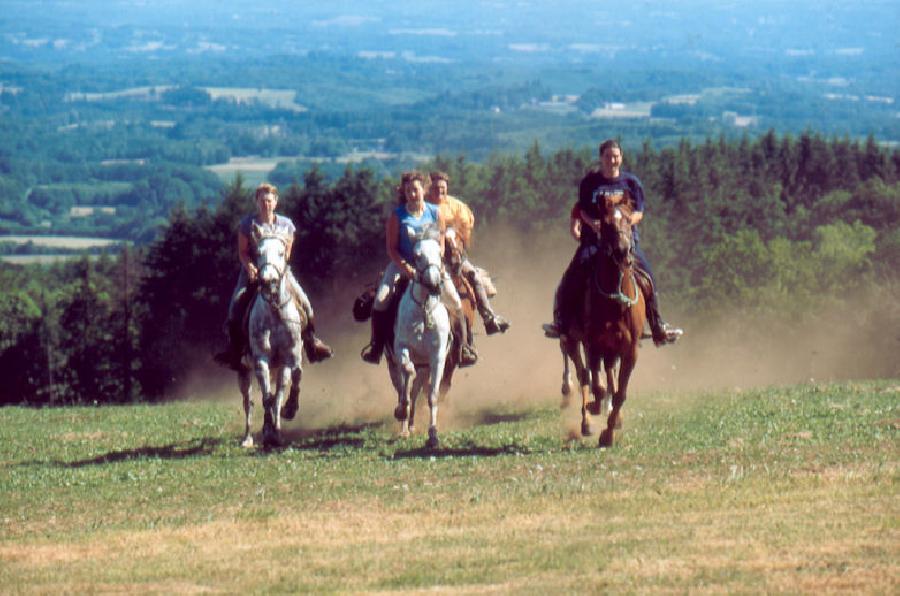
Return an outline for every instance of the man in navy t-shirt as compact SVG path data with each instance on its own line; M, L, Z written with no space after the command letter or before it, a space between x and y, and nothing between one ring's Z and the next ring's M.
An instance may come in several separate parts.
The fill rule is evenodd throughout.
M577 207L573 211L573 219L576 215L581 219L579 247L564 275L557 290L554 307L554 324L543 326L548 337L558 337L566 334L573 318L579 311L590 269L591 258L599 244L598 229L604 203L607 198L618 195L630 197L634 208L631 218L633 229L633 251L639 267L655 282L648 261L640 248L637 224L643 219L644 193L640 180L633 174L621 170L622 151L618 141L608 140L599 145L600 169L587 174L580 183ZM645 296L647 316L654 342L657 346L676 341L684 332L680 329L671 327L663 321L659 311L657 292L653 291L649 296Z

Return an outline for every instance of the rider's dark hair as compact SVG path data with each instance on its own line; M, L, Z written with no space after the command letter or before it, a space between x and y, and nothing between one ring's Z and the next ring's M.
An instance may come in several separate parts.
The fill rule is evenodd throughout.
M442 171L432 171L429 175L432 184L436 184L439 181L443 180L449 184L449 176L446 172Z
M618 148L621 152L621 146L618 140L612 139L607 139L600 144L599 149L599 155L602 156L607 149L614 148Z
M418 171L408 171L403 173L402 174L400 183L396 190L397 190L397 201L400 206L406 203L406 186L417 180L424 186L427 184L427 179L425 175Z

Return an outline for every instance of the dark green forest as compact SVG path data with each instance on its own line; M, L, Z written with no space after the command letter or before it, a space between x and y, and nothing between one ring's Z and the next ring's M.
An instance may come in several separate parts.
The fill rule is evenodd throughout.
M797 320L821 304L849 304L871 290L897 291L900 240L900 152L880 147L873 138L860 142L810 133L780 136L771 131L756 138L710 138L697 144L688 140L658 149L649 143L625 153L625 168L638 174L646 188L648 217L642 225L643 244L665 290L668 304L703 313L734 311ZM253 208L252 192L238 176L231 184L193 205L183 201L163 222L162 232L152 243L95 258L44 266L0 265L0 320L0 369L5 373L0 402L40 405L150 401L178 396L192 371L212 366L210 358L222 340L221 325L236 274L235 232L238 219ZM335 294L335 279L357 285L371 281L385 262L381 224L393 197L395 180L367 168L348 167L333 179L314 168L283 190L279 210L292 218L298 228L292 266L316 303ZM594 165L594 151L569 149L545 151L535 142L524 154L493 154L481 163L446 154L421 167L446 169L452 178L452 193L465 199L476 213L479 234L511 227L521 234L541 234L564 229L580 178ZM150 194L163 192L172 185L172 172L147 187ZM890 321L895 304L879 314Z

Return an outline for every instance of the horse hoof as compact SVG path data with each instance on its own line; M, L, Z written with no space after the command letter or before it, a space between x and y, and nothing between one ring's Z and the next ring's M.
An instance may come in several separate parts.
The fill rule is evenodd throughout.
M399 405L395 407L394 414L395 419L399 421L403 421L407 419L407 407Z
M426 442L426 447L433 450L439 448L440 442L438 437L437 432L432 432L430 429L429 436Z
M598 447L603 448L608 448L613 446L614 442L614 434L612 430L606 429L600 435L598 443Z
M571 393L571 385L567 384L564 383L561 387L561 394L564 396L569 396Z
M400 431L399 436L402 439L408 439L410 435L410 431L405 429Z
M282 408L280 414L283 419L288 420L293 420L296 414L299 409L299 400L288 400Z
M415 426L412 424L410 424L408 428L409 428L409 433L411 434L415 433Z
M246 448L250 448L254 447L254 441L252 437L253 436L246 436L241 443L241 447Z
M278 447L282 446L281 439L278 431L273 426L264 428L263 433L263 444L264 448Z
M588 404L588 409L591 414L598 417L601 413L601 408L602 402L596 399Z
M582 436L587 437L592 436L593 432L592 428L590 424L585 422L586 423L582 423L581 428L581 432Z

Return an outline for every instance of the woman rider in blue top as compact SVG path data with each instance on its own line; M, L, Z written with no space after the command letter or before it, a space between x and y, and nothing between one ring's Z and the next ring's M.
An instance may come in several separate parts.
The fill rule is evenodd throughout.
M415 275L415 269L411 263L414 259L413 250L416 242L428 226L437 226L441 233L440 241L443 253L444 223L436 204L425 203L425 176L418 172L403 173L398 191L398 205L392 212L385 225L386 248L390 261L377 288L372 314L372 334L370 344L362 351L362 360L374 364L379 363L390 328L393 322L388 311L401 278L412 279ZM447 271L442 271L442 300L452 315L458 315L461 308L460 299ZM473 364L464 352L462 365Z

